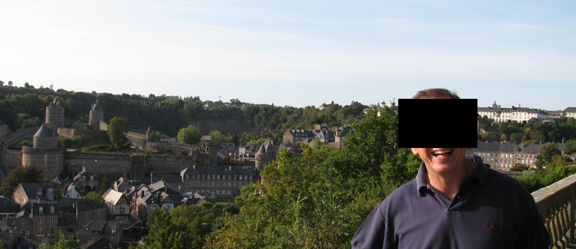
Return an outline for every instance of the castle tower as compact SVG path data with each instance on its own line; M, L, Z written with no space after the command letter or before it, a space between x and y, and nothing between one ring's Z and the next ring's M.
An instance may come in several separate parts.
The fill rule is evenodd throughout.
M64 161L65 148L58 148L58 135L54 134L57 127L49 124L43 124L33 137L33 147L24 146L22 149L22 166L26 167L28 166L35 165L41 169L42 169L44 177L43 181L50 181L61 173L63 169Z
M152 141L152 136L153 134L151 128L149 127L146 132L145 137L146 135L146 141Z
M92 128L92 130L100 130L100 121L104 121L103 110L103 108L98 99L97 99L95 103L92 106L92 108L89 114L89 124Z
M270 138L268 141L267 139L267 144L265 148L269 158L269 161L276 160L277 154L277 150L274 148L273 143L273 142Z
M45 123L54 127L53 131L52 131L54 136L57 132L57 128L64 128L65 121L64 114L64 108L63 108L58 100L54 100L47 108L46 106L46 116Z
M255 167L260 171L262 171L267 164L269 163L269 159L268 155L265 150L264 144L262 144L260 148L256 154L255 155Z

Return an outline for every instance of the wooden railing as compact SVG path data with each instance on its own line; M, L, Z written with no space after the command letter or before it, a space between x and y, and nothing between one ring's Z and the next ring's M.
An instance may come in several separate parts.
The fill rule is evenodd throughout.
M575 226L576 175L572 175L561 180L553 184L536 191L532 193L541 216L548 230L552 242L550 248L573 248L574 245L571 245L575 237Z

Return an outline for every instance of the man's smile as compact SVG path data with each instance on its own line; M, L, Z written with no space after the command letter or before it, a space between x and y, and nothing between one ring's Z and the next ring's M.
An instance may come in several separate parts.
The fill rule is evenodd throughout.
M453 150L454 149L444 149L442 150L437 150L432 152L432 155L437 158L444 158L448 157L448 155L452 154Z

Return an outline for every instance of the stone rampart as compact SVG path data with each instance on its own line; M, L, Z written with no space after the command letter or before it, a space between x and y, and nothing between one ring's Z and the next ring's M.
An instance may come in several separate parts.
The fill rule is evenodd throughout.
M64 161L65 148L34 148L26 146L22 148L22 157L21 166L28 166L35 165L43 170L43 181L50 181L61 173L63 169Z
M161 155L149 155L145 157L146 162L146 166L152 169L154 173L161 174L169 174L178 173L182 170L188 167L191 167L196 164L194 157L188 156Z
M22 151L20 150L10 150L4 149L2 150L1 151L2 155L0 157L0 163L2 163L5 167L6 171L14 169L22 165Z
M94 139L103 138L107 137L107 131L103 131L87 130L81 129L60 128L58 131L59 136L69 137L76 136L81 136L81 135L89 139Z
M5 136L3 140L6 146L8 146L20 140L27 138L33 137L34 134L38 131L39 127L31 127L29 128L24 128L12 133Z
M75 152L67 152L64 158L64 163L73 170L77 172L82 171L82 167L86 167L87 170L92 173L100 174L121 175L125 173L130 175L131 165L131 156L126 154L97 153Z

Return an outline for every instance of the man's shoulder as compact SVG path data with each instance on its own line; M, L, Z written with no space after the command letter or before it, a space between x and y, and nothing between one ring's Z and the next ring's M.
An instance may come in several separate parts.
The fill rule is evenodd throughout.
M493 184L500 185L508 187L514 187L518 188L523 189L525 188L523 184L519 181L513 177L498 171L491 169L489 169L489 174L488 181L489 184Z
M418 191L417 186L416 179L414 179L402 185L395 190L382 201L381 205L385 205L392 202L396 202L400 200L401 199L406 199L419 196L418 195Z

